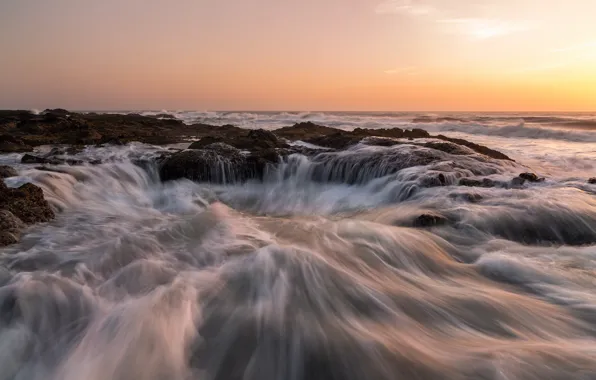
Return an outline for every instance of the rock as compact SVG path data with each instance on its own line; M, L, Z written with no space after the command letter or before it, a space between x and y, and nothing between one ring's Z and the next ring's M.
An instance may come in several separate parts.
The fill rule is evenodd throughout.
M270 142L272 146L277 146L278 144L278 139L276 135L270 131L265 130L261 129L258 129L254 130L250 130L248 133L248 137L252 139L257 139L255 140Z
M260 129L258 130L252 130L248 131L244 130L240 133L235 133L222 136L208 136L201 138L201 140L194 142L189 146L189 149L203 149L208 146L219 143L220 144L224 144L241 150L245 150L253 152L264 149L280 148L287 147L287 144L281 142L272 132Z
M523 186L525 184L526 180L524 178L518 177L516 177L512 179L511 183L511 187L515 188L519 188Z
M482 154L495 159L505 160L514 161L506 155L502 153L484 146L473 143L462 139L452 138L447 137L443 135L440 135L431 137L450 142L467 147L478 153Z
M422 214L416 218L413 222L413 227L431 227L448 224L448 219L442 215L434 214Z
M4 165L0 165L0 178L6 178L16 176L18 175L18 172L13 168L9 166Z
M0 151L3 152L12 153L27 152L32 150L32 147L25 144L22 140L10 135L0 135Z
M248 168L246 157L239 153L219 152L216 150L209 149L205 150L188 150L177 153L166 159L162 164L160 168L160 176L163 181L185 178L199 182L222 183L220 184L241 182L256 176Z
M496 184L493 180L486 178L480 180L468 178L461 178L458 183L459 186L476 187L483 187L487 188L496 186Z
M589 184L596 184L596 177L592 177L594 178L590 178L588 181Z
M348 134L339 132L329 135L318 136L311 138L305 139L304 141L318 146L336 149L341 150L345 149L360 142L362 138Z
M16 189L4 187L0 189L0 208L9 211L25 223L29 224L47 222L55 217L54 213L45 199L43 193L42 189L35 185L28 183Z
M25 154L21 159L21 163L28 164L44 164L49 163L49 160L43 157L41 157L29 154Z
M411 138L426 138L430 137L430 134L425 130L414 128L416 129L408 130L404 131L404 137Z
M20 230L24 228L25 224L18 218L14 214L7 210L0 209L0 246L5 246L19 242L20 234Z
M518 176L518 177L529 182L533 182L533 183L546 181L545 180L545 178L541 178L539 177L534 173L523 173Z

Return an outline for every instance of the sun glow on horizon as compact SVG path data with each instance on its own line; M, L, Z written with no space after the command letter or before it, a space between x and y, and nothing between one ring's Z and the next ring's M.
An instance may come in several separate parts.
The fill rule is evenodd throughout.
M111 0L97 2L60 0L49 2L0 0L0 34L11 37L0 40L0 108L145 109L190 109L406 111L410 110L463 111L596 111L596 25L593 21L596 3L590 0L551 1L547 4L537 0L450 0L357 0L348 4L335 0L309 0L282 3L271 0L224 2L181 0L174 5L155 0L118 2Z

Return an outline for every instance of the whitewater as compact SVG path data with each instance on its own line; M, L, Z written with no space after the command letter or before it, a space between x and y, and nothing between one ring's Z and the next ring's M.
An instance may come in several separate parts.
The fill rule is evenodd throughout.
M88 162L101 159L102 165L50 165L51 171L20 163L22 154L0 154L0 163L18 168L18 175L4 180L12 188L28 182L38 185L57 214L55 221L30 227L18 244L0 249L0 379L31 380L191 380L197 380L524 379L596 379L596 185L587 181L596 175L596 116L588 114L534 114L280 113L145 111L145 115L169 114L188 123L232 124L246 128L271 130L305 120L346 130L358 128L417 128L471 141L502 151L515 161L489 159L478 154L455 155L439 151L440 160L392 172L391 165L424 148L407 144L386 147L359 144L346 150L310 157L294 154L268 169L262 181L203 183L184 180L161 182L156 158L171 149L184 148L189 145L156 146L141 144L90 146L71 157ZM496 185L491 187L456 186L461 177L489 178ZM535 172L546 180L511 187L511 180L524 172ZM441 177L441 186L428 185ZM53 147L39 147L40 154Z

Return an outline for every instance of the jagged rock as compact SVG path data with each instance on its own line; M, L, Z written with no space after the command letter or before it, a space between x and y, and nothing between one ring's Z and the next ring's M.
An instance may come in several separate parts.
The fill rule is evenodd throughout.
M17 217L9 211L4 209L0 209L0 246L4 246L16 243L19 241L20 235L20 230L25 227L25 224Z
M0 209L8 210L22 221L28 224L47 222L55 217L54 213L44 197L42 189L37 186L30 183L25 184L18 188L8 188L2 183L3 186L0 189Z
M518 177L529 182L533 182L533 183L537 182L541 182L545 181L545 178L538 177L535 173L523 173L518 176Z
M596 184L596 177L592 177L594 178L590 178L588 181L589 184Z
M16 176L18 175L18 172L13 168L9 166L4 165L0 165L0 178L6 178Z
M413 227L431 227L448 224L448 219L442 215L434 214L422 214L416 218L413 222Z
M262 178L264 167L259 167L256 161L248 160L247 157L237 152L231 152L228 150L203 149L201 150L187 150L174 154L162 163L160 169L160 176L163 181L174 180L182 178L190 179L197 182L226 183L232 183L243 182L250 179L257 178Z

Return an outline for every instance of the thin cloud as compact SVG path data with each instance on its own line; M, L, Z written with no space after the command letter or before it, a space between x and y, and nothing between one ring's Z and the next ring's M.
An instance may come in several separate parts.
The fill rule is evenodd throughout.
M486 39L499 37L519 32L527 31L533 27L528 21L508 21L497 19L475 18L455 18L453 19L446 19L438 20L436 22L453 26L453 32L466 35L476 39Z
M404 14L414 16L418 16L427 15L432 13L437 10L432 6L411 0L389 0L379 4L375 9L376 14Z

